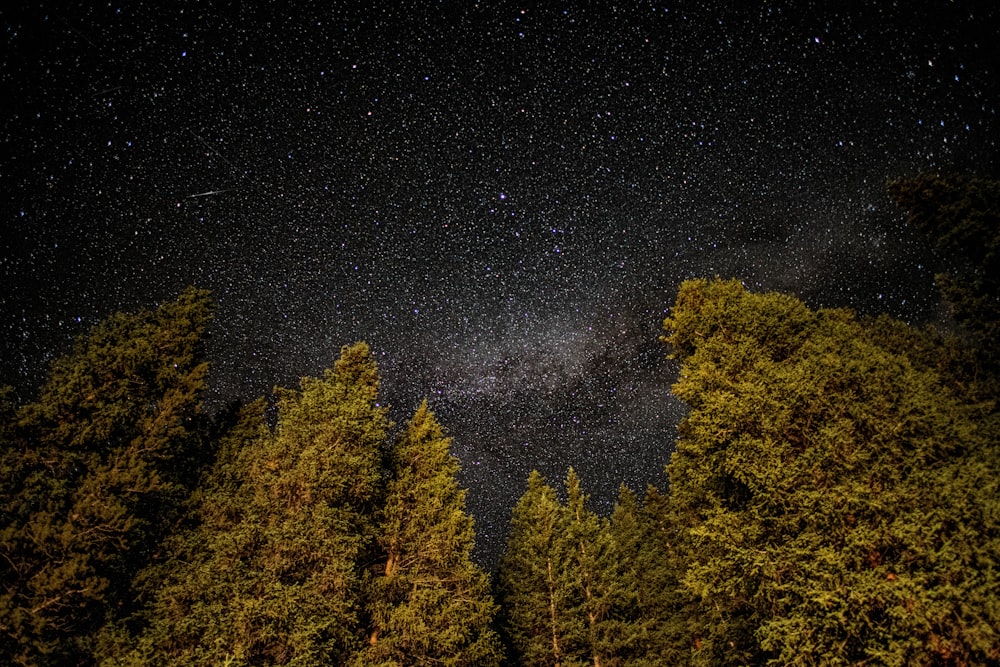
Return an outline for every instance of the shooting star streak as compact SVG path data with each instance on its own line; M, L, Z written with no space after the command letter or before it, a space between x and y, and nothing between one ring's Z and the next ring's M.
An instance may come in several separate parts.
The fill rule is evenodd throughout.
M229 188L231 189L226 189L207 191L205 192L188 195L187 198L193 198L209 196L228 192L236 190L236 188Z

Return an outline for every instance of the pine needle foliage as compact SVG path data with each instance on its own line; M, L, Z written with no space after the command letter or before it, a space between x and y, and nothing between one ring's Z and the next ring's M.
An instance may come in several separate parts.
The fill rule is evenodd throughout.
M618 540L626 534L625 520L614 530L609 520L598 516L586 506L588 500L576 471L569 469L565 484L567 500L564 505L537 470L529 475L527 490L513 509L507 545L498 574L498 593L502 608L502 623L511 658L519 665L544 665L609 667L657 663L646 659L651 653L646 625L639 615L637 577L626 570L628 564L638 562L639 557L626 549L638 549L638 527L628 535L628 544Z
M677 531L671 516L669 498L651 486L641 501L627 486L622 485L610 521L610 528L620 558L619 569L623 581L621 587L629 593L633 607L627 614L631 640L621 643L620 652L624 664L640 667L683 664L690 653L692 631L688 628L686 604L691 604L679 583L680 565L676 547Z
M368 346L361 343L343 348L339 360L320 378L303 378L300 391L280 390L277 429L273 434L264 427L261 402L251 405L222 445L212 478L206 482L197 510L198 524L173 540L171 561L145 574L152 601L136 636L121 627L105 633L105 665L345 665L361 644L361 571L374 540L371 513L381 493L381 448L388 426L385 409L377 404L378 372Z
M565 583L570 599L575 601L574 612L582 621L583 636L576 643L584 645L584 655L593 667L613 667L628 663L627 659L638 647L641 635L635 616L637 591L633 582L626 577L623 571L622 552L608 521L587 508L588 496L584 493L578 474L570 467L565 483L567 498L568 524L565 532L568 545L567 559L563 566Z
M532 471L528 479L527 489L513 508L506 549L499 566L498 585L504 633L510 656L516 663L527 667L547 665L567 666L585 664L586 653L582 644L582 618L572 613L573 601L564 583L565 563L569 548L567 537L568 513L555 492L538 471Z
M1000 607L996 601L1000 577L1000 460L995 409L953 390L954 382L918 354L911 357L900 342L884 339L894 328L861 320L845 310L812 310L788 295L747 293L737 281L695 281L684 283L665 326L666 340L683 363L674 392L691 406L669 467L672 511L680 526L684 589L698 600L694 664L818 664L955 665L986 664L1000 660Z
M372 626L366 647L359 655L356 664L388 666L421 665L483 666L498 665L501 655L499 639L491 624L496 612L487 577L471 560L474 538L473 521L465 510L465 491L458 486L459 461L450 453L450 441L424 400L391 453L389 467L391 474L377 532L378 551L383 556L372 582L369 605Z
M71 353L54 361L38 399L9 414L0 460L0 583L0 663L28 665L71 665L87 661L88 638L108 619L128 613L130 582L138 568L156 548L194 482L203 456L205 422L201 406L208 368L203 343L212 308L208 292L189 287L173 301L152 310L113 315L77 341Z

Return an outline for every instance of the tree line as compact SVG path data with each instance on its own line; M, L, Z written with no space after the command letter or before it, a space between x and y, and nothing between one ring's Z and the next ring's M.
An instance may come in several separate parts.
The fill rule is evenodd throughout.
M11 389L0 391L0 662L13 665L560 665L985 665L1000 662L1000 433L997 368L1000 184L991 180L927 175L890 183L890 194L949 261L938 281L955 327L917 328L884 316L863 318L846 309L811 309L793 295L748 292L739 281L693 280L683 283L663 327L666 350L681 362L672 391L689 405L668 467L669 489L621 490L610 517L591 510L583 482L571 468L558 488L534 471L512 513L505 551L492 577L471 559L474 531L447 434L425 402L397 429L378 400L379 372L366 343L349 344L323 376L274 393L276 420L264 398L210 418L202 407L208 368L204 342L213 312L209 293L192 287L158 308L111 316L78 340L71 352L53 363L36 399L17 405Z

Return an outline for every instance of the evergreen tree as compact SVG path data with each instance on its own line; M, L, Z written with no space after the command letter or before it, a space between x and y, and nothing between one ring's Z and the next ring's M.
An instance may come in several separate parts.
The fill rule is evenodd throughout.
M152 563L136 577L135 588L149 605L127 623L110 624L103 629L97 643L97 653L105 665L155 665L240 664L234 660L241 644L233 640L234 602L253 594L254 574L250 569L263 540L261 526L254 521L259 515L254 505L255 488L253 483L258 467L260 446L272 437L264 422L265 401L260 399L241 408L236 422L219 438L217 460L189 501L190 508L183 527L165 541L163 547L166 557L160 562ZM243 628L249 641L250 632Z
M580 479L571 467L566 478L568 521L565 533L569 548L563 570L569 599L576 601L575 613L582 618L585 635L573 643L585 646L582 657L588 658L593 667L606 667L625 664L625 658L639 649L641 631L635 617L636 591L631 582L622 570L621 554L608 522L586 508L587 497L582 490Z
M465 491L458 487L459 462L449 452L450 442L425 402L418 409L392 453L390 464L391 474L378 533L378 543L385 562L375 580L371 602L372 627L367 648L359 655L358 665L453 665L486 666L499 664L501 653L499 640L491 626L496 611L486 575L470 560L474 540L473 521L465 510Z
M842 309L813 312L791 296L749 294L736 282L689 281L683 285L665 326L667 340L684 363L674 392L691 406L669 467L672 512L682 533L683 586L698 599L696 664L987 664L1000 660L1000 612L996 598L1000 577L995 565L1000 554L1000 454L993 406L969 401L922 354L908 355L904 343L883 338L894 328L858 320ZM905 340L921 336L911 329ZM934 345L926 333L923 346Z
M686 624L687 617L678 576L678 558L676 554L676 532L669 517L669 499L650 486L642 504L630 489L623 485L609 523L620 557L620 567L624 590L634 591L634 608L629 617L635 640L622 648L626 665L651 666L683 664L692 648L691 633Z
M529 475L527 489L513 509L506 549L499 566L498 580L503 626L510 655L519 665L569 667L587 664L586 631L581 617L574 613L575 602L565 583L565 564L571 547L567 535L569 516L565 507L560 503L555 491L536 470Z
M1000 340L1000 181L966 176L945 177L935 174L923 174L915 177L894 180L888 184L889 193L895 202L907 212L907 222L927 236L941 253L948 268L935 276L942 295L953 308L955 317L975 336L979 351L993 374L997 373L1000 362L997 351Z
M501 560L498 579L506 638L518 665L591 665L598 667L644 663L648 652L645 623L638 615L637 577L626 571L629 560L608 520L598 516L586 507L587 497L574 470L570 468L566 480L567 504L561 504L554 491L535 470L529 477L528 489L514 508L507 548ZM628 548L639 547L630 541ZM638 538L634 531L629 537Z
M291 665L345 664L360 645L360 570L369 558L373 533L371 514L381 494L381 447L388 427L384 409L377 404L378 370L366 344L345 347L334 367L321 378L303 378L300 391L280 390L278 427L273 435L263 427L260 403L253 405L222 445L219 460L197 506L197 525L171 542L171 560L145 575L151 602L134 639L126 626L107 632L103 644L106 665L251 665L258 664Z
M156 310L113 315L78 340L70 354L54 362L38 399L18 410L12 426L8 420L0 461L0 503L4 507L0 529L0 663L30 665L87 663L87 639L105 620L129 611L129 585L138 565L149 559L196 476L203 436L202 396L208 364L204 359L203 337L212 312L208 292L191 288Z

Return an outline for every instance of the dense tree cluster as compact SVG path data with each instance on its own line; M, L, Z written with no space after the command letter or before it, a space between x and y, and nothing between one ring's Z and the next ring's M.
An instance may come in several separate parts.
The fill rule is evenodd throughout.
M199 404L207 370L201 343L211 309L207 292L190 290L155 311L114 316L80 341L73 353L56 363L38 401L16 409L3 394L2 509L0 528L0 661L14 665L401 665L406 664L497 665L502 651L492 622L496 611L486 575L472 561L473 532L455 476L459 467L440 425L424 404L393 446L385 409L378 404L378 370L366 344L349 345L322 378L304 378L299 390L277 390L277 427L268 428L263 399L246 405L215 438Z
M738 281L692 280L681 285L662 337L681 367L672 391L689 405L668 469L669 492L650 487L641 498L623 486L611 516L598 516L572 468L559 490L534 471L513 511L507 544L493 582L471 559L474 536L449 439L426 403L397 431L379 401L379 371L365 343L348 346L324 375L275 392L275 420L263 398L211 419L202 409L207 367L203 342L213 311L208 293L193 288L154 310L111 316L54 363L36 401L17 406L11 390L0 390L0 663L15 665L353 665L557 665L983 665L1000 663L1000 416L998 401L996 248L1000 186L990 181L922 176L889 186L914 225L934 238L949 262L939 281L960 328L920 329L884 317L864 318L844 309L811 309L792 295L750 293Z
M611 518L601 518L586 507L587 499L577 474L570 468L565 484L566 503L537 471L530 474L527 489L513 510L507 549L499 566L497 591L502 604L501 625L514 665L590 665L599 666L673 664L686 647L679 647L671 622L679 622L676 571L672 564L672 525L662 496L651 487L643 504L624 486Z
M207 369L201 340L212 313L207 292L189 289L175 301L153 311L113 316L78 342L72 353L54 363L38 400L17 410L5 404L0 455L0 629L0 661L9 664L73 664L85 642L108 617L130 612L129 584L175 518L192 485L204 444L201 404Z

